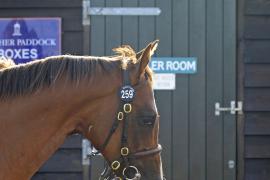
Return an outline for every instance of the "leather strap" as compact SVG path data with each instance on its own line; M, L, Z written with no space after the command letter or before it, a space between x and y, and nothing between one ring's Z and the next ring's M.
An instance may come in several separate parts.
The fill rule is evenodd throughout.
M128 85L132 85L131 84L129 76L129 72L128 69L124 69L126 70L123 70L123 84L124 86Z
M105 149L109 142L111 138L111 137L114 133L118 127L119 125L119 120L117 119L117 115L116 113L116 118L115 118L110 130L110 131L106 138L104 142L98 150L97 148L97 152L96 152L91 155L96 155L105 150ZM124 119L123 130L122 137L121 144L123 143L127 143L127 129L128 123L124 120L126 119L126 115L124 113ZM132 84L130 82L129 75L129 71L127 70L123 70L123 84L124 86ZM117 113L121 111L122 113L125 102L121 101L120 102L119 107Z
M130 158L132 158L136 159L151 155L157 154L161 152L162 151L162 147L159 143L158 146L155 148L147 150L140 151L132 154L131 153Z
M118 128L119 124L119 119L118 121L117 116L116 114L116 118L115 118L110 130L110 131L106 138L104 142L95 154L99 154L100 152L104 151L104 150L108 144L112 135L113 135L117 128ZM122 111L124 103L121 101L117 112L118 112Z

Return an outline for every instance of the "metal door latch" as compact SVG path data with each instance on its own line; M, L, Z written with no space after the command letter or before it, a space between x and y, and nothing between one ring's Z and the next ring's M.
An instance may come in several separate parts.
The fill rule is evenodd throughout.
M228 163L228 168L231 169L235 168L235 161L233 160L229 160Z
M236 108L236 103L235 101L231 101L230 105L232 106L228 107L220 107L220 103L216 102L218 103L215 103L215 115L218 116L219 116L221 111L230 111L231 114L236 114L237 111L239 115L240 114L243 114L243 103L240 101L237 102L237 106Z

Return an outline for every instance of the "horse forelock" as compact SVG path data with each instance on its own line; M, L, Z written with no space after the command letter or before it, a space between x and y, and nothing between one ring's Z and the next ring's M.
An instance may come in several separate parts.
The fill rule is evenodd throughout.
M121 67L122 69L126 69L129 63L136 64L138 61L138 59L137 59L135 51L128 45L124 45L117 48L114 48L113 51L120 56L122 56ZM151 81L153 76L153 71L151 70L149 66L147 66L145 70L150 79Z
M130 63L135 64L137 61L136 54L134 50L128 45L124 45L117 48L114 48L113 51L120 56L122 56L122 64L121 62L122 69L126 69L128 65L128 63Z
M33 93L39 89L47 87L53 86L58 79L64 75L75 85L78 85L81 80L87 78L88 78L90 83L93 78L98 76L100 71L109 73L119 65L110 59L112 58L90 57L64 55L61 56L54 56L39 60L24 64L16 65L9 66L9 68L0 69L0 99L7 99L5 98L20 96Z

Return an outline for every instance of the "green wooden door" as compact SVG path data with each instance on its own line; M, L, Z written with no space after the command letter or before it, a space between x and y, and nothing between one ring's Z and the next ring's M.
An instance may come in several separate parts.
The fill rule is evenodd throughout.
M235 0L138 0L91 0L91 6L108 7L130 6L135 7L160 7L162 11L160 16L156 17L146 16L91 16L91 55L112 55L111 49L122 44L128 44L137 50L145 47L147 43L155 39L161 39L156 56L161 57L185 57L189 56L198 58L198 73L191 75L178 74L176 78L176 91L163 90L155 91L158 109L161 115L160 130L160 142L164 148L162 155L165 173L167 180L235 180L236 173L234 165L236 156L236 117L227 112L223 113L219 116L215 116L215 103L219 102L222 106L230 106L230 102L236 100L236 77L235 28L236 19ZM92 180L96 180L103 165L102 159L98 157L92 160ZM231 169L228 163L230 161Z

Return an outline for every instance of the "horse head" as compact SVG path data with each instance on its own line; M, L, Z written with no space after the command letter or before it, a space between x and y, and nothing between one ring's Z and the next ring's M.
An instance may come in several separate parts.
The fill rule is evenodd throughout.
M125 46L114 49L122 58L120 75L122 80L118 87L118 92L112 93L105 97L103 103L108 102L114 107L106 108L100 112L99 120L89 124L88 128L85 128L85 136L89 138L94 144L96 148L101 152L108 162L108 166L106 170L103 174L103 179L134 179L157 180L162 179L163 175L161 159L160 155L161 147L158 143L159 123L159 115L157 110L152 87L152 73L148 65L152 55L157 47L159 41L154 41L148 45L145 49L136 54L129 46ZM103 124L103 126L97 124Z

